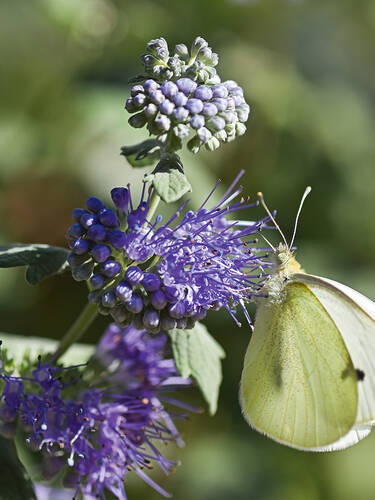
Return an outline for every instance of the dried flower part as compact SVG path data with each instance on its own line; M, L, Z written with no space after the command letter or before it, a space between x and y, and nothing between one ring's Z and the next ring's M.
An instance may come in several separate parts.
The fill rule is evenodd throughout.
M244 302L258 295L270 264L263 249L257 248L254 236L267 225L268 217L258 221L232 220L228 217L236 212L257 205L242 199L237 202L232 201L241 193L241 187L235 188L238 178L218 204L210 208L205 208L213 191L197 212L189 211L177 222L185 203L166 224L162 224L160 215L152 225L147 219L150 195L146 198L144 189L139 207L134 209L129 189L117 188L111 192L118 209L113 211L91 197L87 203L87 210L77 209L72 213L77 222L70 227L67 233L72 251L68 259L74 278L78 280L87 280L90 288L89 300L97 305L101 314L110 314L119 326L131 324L140 329L144 328L154 333L164 330L192 328L195 322L204 318L208 310L225 307L234 318L234 308L238 305L245 310ZM129 206L121 205L121 211L117 199L120 189ZM83 225L89 218L92 223L88 228Z
M196 154L203 145L210 151L214 150L223 142L229 142L245 132L250 109L244 98L242 88L232 80L222 82L215 69L218 61L217 54L213 53L204 39L199 36L193 43L190 52L184 44L176 46L174 56L170 57L166 41L162 38L150 41L147 47L147 52L142 57L146 72L151 77L131 88L131 96L127 100L125 106L128 112L134 114L128 119L131 127L140 128L146 125L151 135L155 135L161 142L168 142L168 149L179 150L182 146L182 140L192 136L188 144L189 150Z
M100 379L95 382L113 389L82 388L82 382L78 386L77 367L58 367L39 361L32 373L20 378L1 372L2 385L0 421L7 425L19 416L25 430L28 434L27 445L34 451L44 450L43 471L46 479L51 479L64 467L64 486L75 488L75 499L80 491L84 498L105 498L106 492L110 492L117 498L126 498L123 479L132 470L160 493L167 496L166 492L150 479L143 471L157 464L167 473L177 464L163 457L156 446L159 442L165 443L173 439L180 445L184 444L171 418L162 402L163 392L188 386L191 381L178 377L173 360L163 358L166 341L165 336L152 338L145 332L129 327L124 330L111 324L101 339L95 356L107 369L108 379ZM168 397L168 402L186 409L188 406Z

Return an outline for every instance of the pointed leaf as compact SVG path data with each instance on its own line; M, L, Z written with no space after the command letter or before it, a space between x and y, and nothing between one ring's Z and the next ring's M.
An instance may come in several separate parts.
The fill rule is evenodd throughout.
M26 275L26 279L28 283L34 285L38 283L43 279L47 277L61 272L64 268L69 251L63 248L51 246L44 244L12 244L10 245L0 246L0 268L16 267L21 266L27 266Z
M197 383L204 397L208 404L211 416L216 412L220 385L222 380L221 359L225 358L225 353L223 349L209 333L207 329L203 324L197 323L193 329L189 330L184 330L176 329L169 332L176 366L182 376L185 377L193 376Z
M121 149L121 155L125 156L129 164L133 167L142 167L151 165L157 161L160 157L160 143L155 139L148 139L140 143L132 146L123 146Z
M31 358L36 358L40 354L52 353L56 351L59 344L57 340L32 336L23 336L0 332L0 340L2 340L2 346L6 348L7 352L13 359L16 366L21 363L25 352L28 351ZM67 365L73 365L87 362L90 357L94 352L94 346L89 344L75 343L59 360Z
M36 498L31 481L26 471L17 456L15 446L13 441L0 437L0 500L36 500Z

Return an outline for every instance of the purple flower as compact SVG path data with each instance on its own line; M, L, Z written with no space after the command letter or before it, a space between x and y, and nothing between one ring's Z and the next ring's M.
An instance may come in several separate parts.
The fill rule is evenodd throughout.
M104 243L91 245L90 232L93 226L79 239L83 251L86 247L86 253L76 254L75 246L69 260L75 278L90 280L90 301L99 305L99 311L104 314L111 314L114 320L122 326L132 323L140 328L147 327L153 334L176 323L167 319L180 320L189 329L211 309L226 308L230 315L235 317L234 308L238 306L245 310L244 303L257 296L266 276L266 270L270 265L262 249L256 248L254 236L267 225L268 217L254 222L238 219L230 220L228 216L254 206L243 199L235 201L241 192L241 187L235 187L241 173L218 204L208 209L208 203L216 187L197 211L187 211L178 223L177 218L187 202L186 201L167 223L161 225L161 218L157 216L154 224L147 220L151 193L145 198L145 187L139 204L136 208L128 188L128 207L121 207L122 213L128 214L123 220L123 231L119 228L108 232ZM211 131L201 126L203 117L195 114L194 119L201 122L192 125L197 127L201 142L211 142L212 136ZM124 246L114 245L111 234L115 231ZM211 120L224 120L218 116Z
M133 471L164 496L170 496L143 472L157 464L166 473L177 464L166 459L159 451L157 445L174 439L180 447L184 444L163 402L165 391L190 386L190 380L179 377L172 359L165 359L166 336L149 336L146 332L129 327L123 330L112 323L104 334L97 348L95 356L98 366L106 367L106 377L95 381L108 389L88 388L79 380L82 367L57 367L52 364L42 363L40 357L35 368L27 376L17 377L1 372L0 377L3 383L0 418L2 422L14 421L18 415L25 430L29 434L26 442L33 451L43 450L43 473L48 481L61 471L64 485L72 488L74 500L80 492L84 498L106 498L106 493L110 493L117 499L126 499L124 483L129 472ZM177 400L165 397L169 404L186 409L195 410ZM150 322L156 321L151 311L148 316ZM173 418L185 417L173 413Z

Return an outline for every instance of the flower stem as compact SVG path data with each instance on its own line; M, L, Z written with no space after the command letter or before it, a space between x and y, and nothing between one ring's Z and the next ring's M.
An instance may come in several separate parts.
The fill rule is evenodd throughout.
M152 192L149 208L147 215L147 218L150 223L151 221L151 220L157 208L160 201L160 197L157 195L155 191Z
M78 317L65 334L61 340L58 348L53 358L54 362L64 354L74 342L78 341L86 331L98 314L97 305L95 304L88 303L82 311Z

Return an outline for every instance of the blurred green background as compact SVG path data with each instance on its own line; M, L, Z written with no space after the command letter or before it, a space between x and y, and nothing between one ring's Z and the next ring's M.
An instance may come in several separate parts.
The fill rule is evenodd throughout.
M228 184L241 167L246 169L245 184L250 197L262 189L270 206L278 209L279 223L289 237L299 201L306 184L314 188L304 207L297 236L298 257L307 271L339 280L375 298L375 174L375 2L371 0L180 0L1 0L0 7L0 221L0 241L37 242L65 245L64 234L70 222L71 208L82 206L89 195L106 196L110 188L139 180L147 169L133 172L119 154L120 146L137 142L145 132L129 128L124 105L128 90L128 78L141 72L139 57L149 39L164 35L171 46L182 41L189 45L196 35L203 35L220 55L219 72L223 79L235 79L243 86L252 109L247 135L213 153L203 153L196 157L184 152L185 169L195 189L191 202L196 207L220 176ZM179 500L332 500L375 499L375 434L347 451L328 454L308 454L283 447L253 432L241 418L237 396L242 360L249 338L248 328L237 329L226 313L210 314L207 325L227 351L219 410L214 418L199 415L180 425L188 445L180 451L170 447L169 453L182 461L182 466L168 479L157 473L152 475ZM34 289L24 283L24 270L2 270L0 276L0 330L59 338L85 304L85 287L66 276L50 279ZM129 478L128 498L153 500L160 497L139 480ZM99 318L85 340L95 342L107 321ZM261 209L247 214L250 219L263 215ZM278 237L274 232L270 237L277 243ZM201 404L197 394L192 398Z

